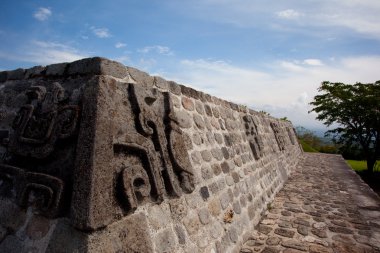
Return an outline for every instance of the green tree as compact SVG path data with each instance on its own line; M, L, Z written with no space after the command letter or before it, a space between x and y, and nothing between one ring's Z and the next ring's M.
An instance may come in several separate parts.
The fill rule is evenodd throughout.
M311 110L318 114L317 119L323 121L326 126L337 126L336 128L327 132L327 134L332 134L336 143L342 144L348 147L353 147L358 146L366 157L368 171L372 173L376 159L380 157L380 81L376 81L378 82L365 84L357 83L353 85L340 83L323 82L319 88L320 95L316 95L310 104L315 107Z

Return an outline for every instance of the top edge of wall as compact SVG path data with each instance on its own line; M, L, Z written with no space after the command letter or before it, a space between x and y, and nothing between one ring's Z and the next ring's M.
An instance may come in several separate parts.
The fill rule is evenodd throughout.
M136 73L150 77L148 74L132 67L125 66L121 63L101 57L93 57L91 58L86 58L69 63L60 63L43 66L36 66L26 69L20 68L8 71L0 71L0 83L13 80L24 80L41 77L54 78L75 76L98 75L107 75L122 79L128 79L134 81L134 77ZM165 80L160 77L151 77L153 79L157 87L161 83L166 83L166 89L177 95L182 95L203 101L204 102L212 102L224 105L236 111L245 112L256 115L260 115L266 118L278 119L269 115L265 115L261 113L251 109L244 105L241 105L218 98L194 89L190 87L179 84L173 81L169 81Z

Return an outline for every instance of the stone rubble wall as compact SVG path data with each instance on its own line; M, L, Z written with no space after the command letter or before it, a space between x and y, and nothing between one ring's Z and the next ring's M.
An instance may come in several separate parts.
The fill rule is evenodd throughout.
M153 77L135 69L101 58L91 58L67 64L58 64L24 70L0 72L0 129L2 161L0 166L0 252L29 252L35 250L43 252L237 252L261 217L296 165L302 153L290 122L280 120L158 77ZM46 209L26 203L20 206L18 194L9 194L12 185L5 184L7 178L16 178L15 171L23 175L48 174L49 182L62 182L62 200ZM13 123L23 105L27 108L38 103L55 108L57 115L65 110L64 118L56 121L65 127L54 127L48 143L43 143L39 152L19 140L26 135L42 135L36 132L28 133ZM45 97L35 102L26 91L36 85L46 87L47 91L41 88L33 93L58 94L63 88L62 98L52 102ZM36 109L34 118L44 115L43 109ZM80 107L80 115L76 118L73 108ZM51 186L54 195L60 190ZM23 152L27 152L30 156L23 158Z

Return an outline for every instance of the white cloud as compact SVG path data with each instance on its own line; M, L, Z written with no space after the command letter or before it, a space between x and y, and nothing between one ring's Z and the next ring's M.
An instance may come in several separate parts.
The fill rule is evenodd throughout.
M153 46L147 46L141 49L138 49L138 52L146 54L151 52L155 52L159 54L166 55L173 55L173 53L170 49L169 47L159 45L155 45Z
M320 36L325 36L326 33L339 35L340 34L346 35L350 31L374 38L380 39L380 1L374 0L330 0L308 1L285 1L269 0L265 1L253 0L249 1L245 0L209 0L197 1L197 5L192 1L182 1L179 3L173 0L169 0L164 2L169 5L175 12L201 19L214 22L242 27L257 27L277 30L282 29L289 31L300 33L314 34ZM286 24L278 23L278 18L283 19L291 19L296 20L302 17L302 22L291 22Z
M276 12L277 17L284 19L296 19L302 16L303 14L300 13L292 9L286 9L288 10L284 10L282 11Z
M303 62L304 64L314 66L322 66L323 64L321 60L317 59L305 59Z
M81 59L87 57L87 54L79 52L79 50L67 45L61 43L46 41L33 41L26 46L22 50L18 50L19 53L8 53L0 52L0 58L11 60L21 61L26 62L30 62L34 64L46 65L55 63L66 62L70 62Z
M92 32L98 37L101 38L106 38L111 37L111 35L108 28L101 28L91 27Z
M48 19L52 14L52 11L48 8L40 7L33 15L36 19L40 21L44 21Z
M118 48L122 48L128 46L124 43L119 42L115 44L115 47Z
M130 57L125 55L122 56L114 58L114 60L120 62L124 64L126 64L130 63Z
M166 74L166 78L188 85L215 96L246 105L256 110L264 110L270 112L273 116L290 118L294 124L312 128L323 128L322 124L315 120L315 114L307 114L311 108L308 104L317 93L318 88L322 81L353 83L360 81L366 83L374 82L379 79L378 70L380 63L380 56L363 56L338 59L332 62L327 60L323 65L322 60L316 59L297 60L289 61L280 60L272 63L272 68L267 71L259 71L255 69L243 68L224 61L219 61L203 59L193 60L183 60L174 71Z

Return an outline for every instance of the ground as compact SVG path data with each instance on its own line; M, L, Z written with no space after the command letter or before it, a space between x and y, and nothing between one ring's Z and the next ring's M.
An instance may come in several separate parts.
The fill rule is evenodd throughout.
M241 253L262 252L282 252L286 253L307 252L326 252L330 253L343 252L357 253L362 252L380 252L380 198L350 169L341 156L316 153L305 153L303 158L282 189L269 207L266 214L241 249Z

